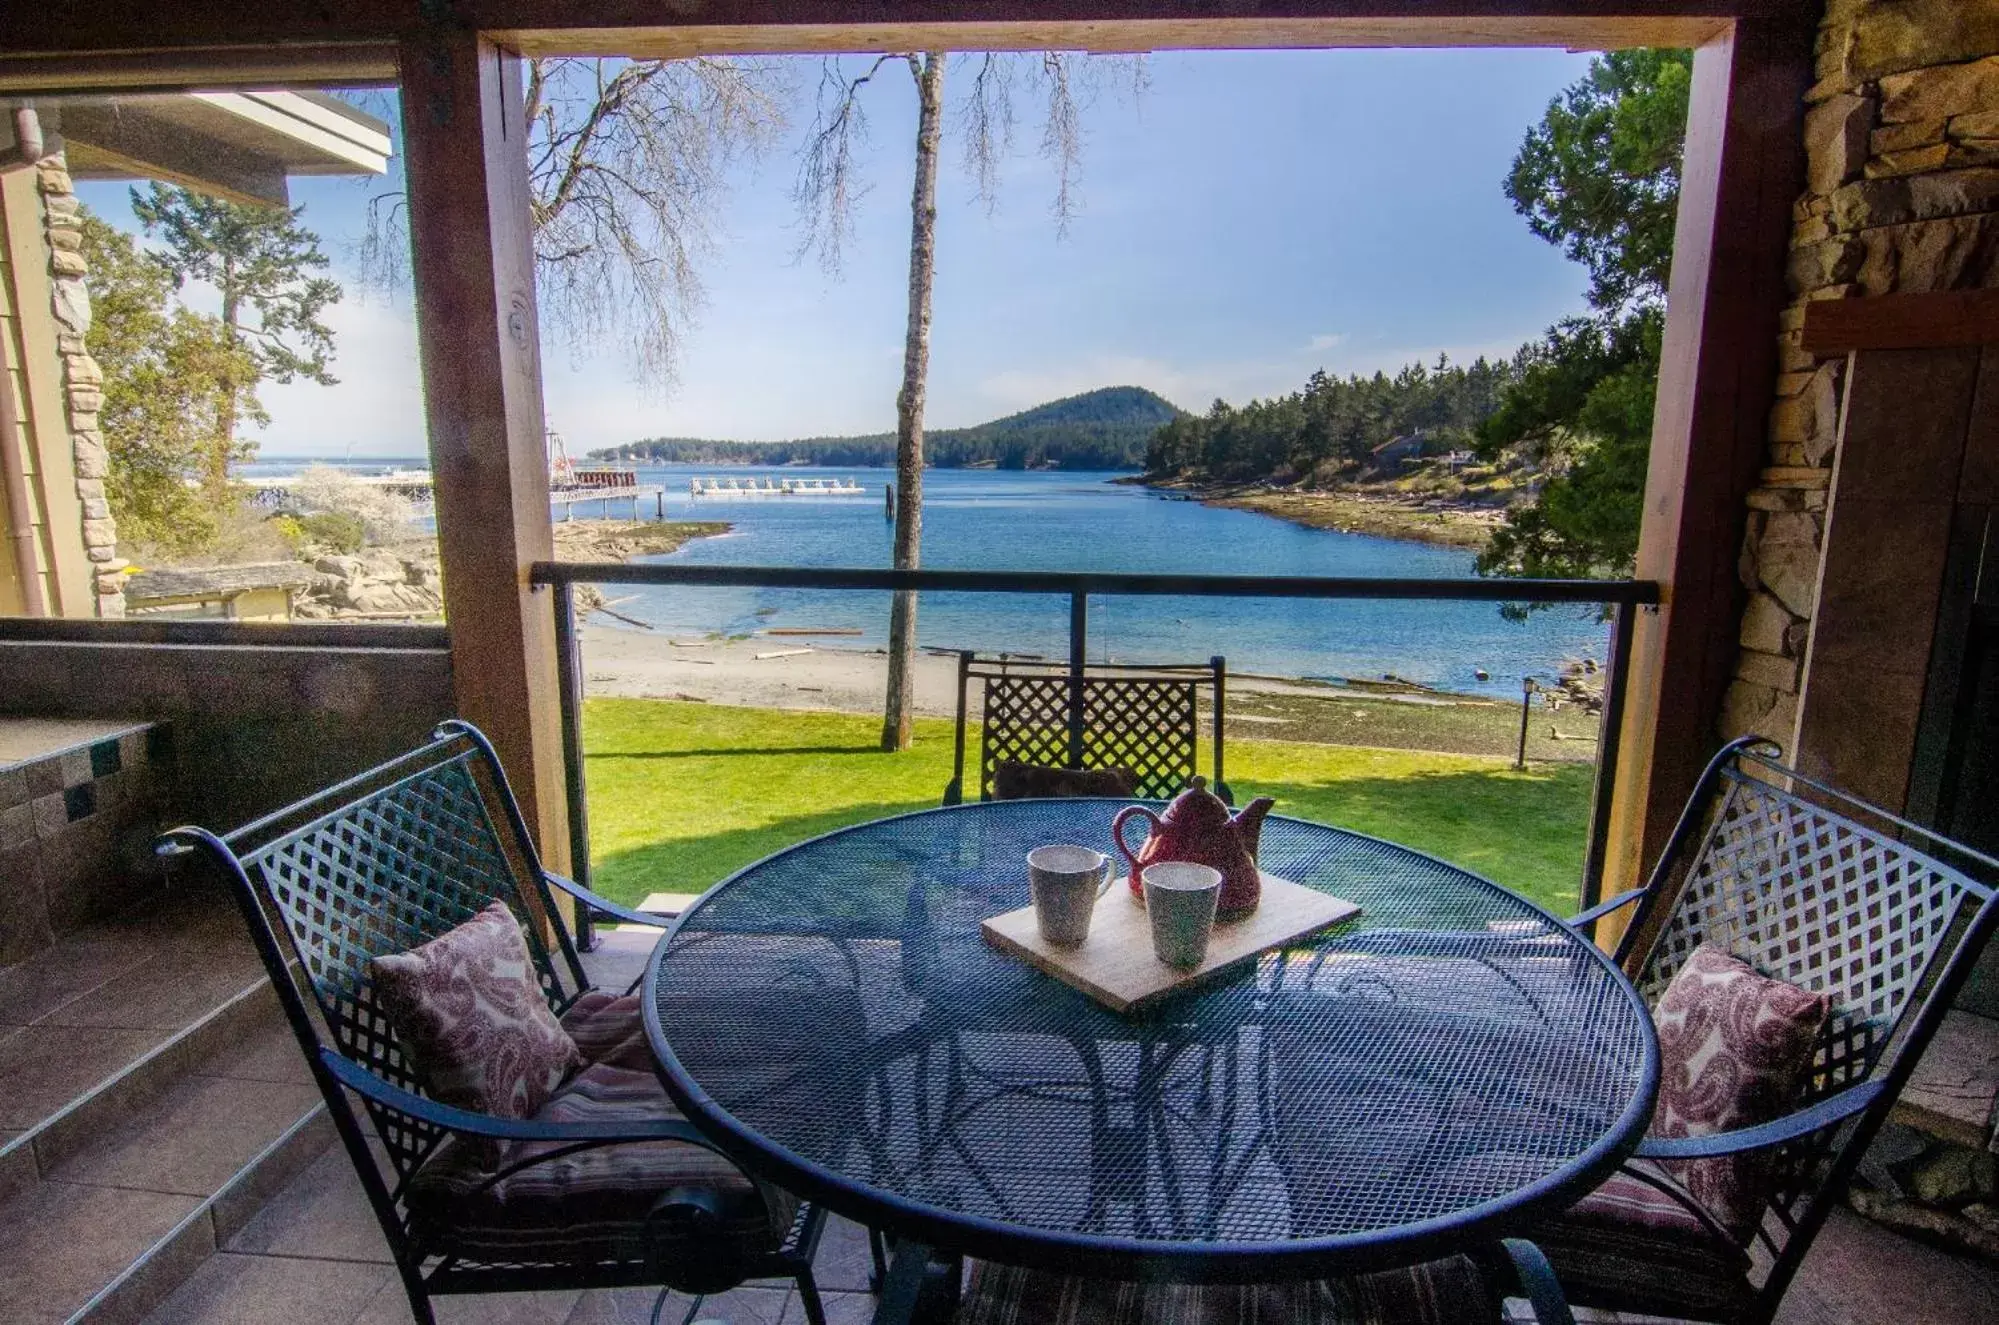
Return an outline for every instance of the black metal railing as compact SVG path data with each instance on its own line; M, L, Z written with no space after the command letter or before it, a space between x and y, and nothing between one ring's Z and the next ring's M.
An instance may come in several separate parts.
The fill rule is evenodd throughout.
M1422 601L1597 605L1611 608L1611 636L1581 898L1585 910L1599 899L1636 613L1661 601L1657 582L1631 580L1530 580L1247 576L1025 571L913 570L541 562L532 567L531 584L555 590L558 661L572 864L579 882L589 884L588 827L582 752L582 676L573 589L578 583L697 588L752 587L796 589L1045 594L1070 598L1069 665L1079 679L1084 666L1088 600L1091 595Z

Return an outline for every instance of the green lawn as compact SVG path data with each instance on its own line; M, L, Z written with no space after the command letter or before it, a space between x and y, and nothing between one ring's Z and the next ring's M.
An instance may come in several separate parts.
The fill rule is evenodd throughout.
M938 804L950 770L951 726L944 720L919 720L914 750L892 756L875 749L880 720L868 716L755 709L659 700L593 699L586 704L585 735L594 884L612 898L632 902L653 891L698 892L732 871L784 846L848 824ZM1516 773L1503 758L1230 739L1228 774L1239 802L1263 793L1277 798L1277 812L1367 832L1424 850L1468 867L1566 913L1575 909L1589 798L1591 769L1581 764L1536 764Z

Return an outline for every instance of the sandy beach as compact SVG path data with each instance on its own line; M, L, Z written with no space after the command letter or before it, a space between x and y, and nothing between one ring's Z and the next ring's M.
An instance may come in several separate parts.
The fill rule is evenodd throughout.
M883 650L845 647L797 636L757 636L747 639L711 639L644 632L586 623L582 632L586 692L593 697L680 699L762 708L787 708L879 713L886 687L887 657ZM1490 707L1490 699L1432 694L1358 693L1317 683L1233 673L1227 686L1232 695L1290 696L1435 707L1465 704ZM956 655L918 652L915 708L924 715L951 717L956 714ZM970 699L978 712L976 686Z
M583 627L585 685L591 698L678 700L734 706L879 715L883 701L887 664L885 653L789 635L728 639L636 631L601 624ZM1492 698L1425 691L1384 691L1232 673L1229 679L1228 724L1232 737L1491 755L1512 754L1518 741L1519 703ZM1577 704L1535 713L1528 744L1530 758L1570 761L1593 758L1597 720ZM920 716L949 719L956 713L956 655L918 653L915 705ZM974 717L979 713L979 686L968 697Z
M592 696L687 699L753 707L813 709L866 713L881 711L888 660L880 651L829 647L792 636L759 636L744 640L712 640L586 624L582 632L586 692ZM926 715L953 717L956 703L956 658L918 653L916 709Z

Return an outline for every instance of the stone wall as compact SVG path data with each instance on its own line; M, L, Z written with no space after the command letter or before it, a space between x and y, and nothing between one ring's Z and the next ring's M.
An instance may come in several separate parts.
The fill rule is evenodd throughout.
M1807 191L1796 203L1788 276L1794 300L1781 321L1779 395L1771 413L1769 462L1753 492L1740 572L1750 597L1741 623L1741 649L1721 720L1724 737L1756 732L1792 745L1838 434L1844 360L1816 361L1799 346L1805 307L1810 301L1999 286L1999 5L1982 0L1830 0L1817 43L1817 76L1806 121Z
M98 617L124 616L123 573L127 563L116 555L116 528L107 499L108 454L98 418L103 399L103 373L84 346L91 319L79 208L65 160L60 151L37 162L37 187L42 199L57 340L82 520L82 539L91 568Z

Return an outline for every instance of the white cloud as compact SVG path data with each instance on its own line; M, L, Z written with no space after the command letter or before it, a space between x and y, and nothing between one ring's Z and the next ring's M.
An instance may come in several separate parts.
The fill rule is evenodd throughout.
M1318 353L1330 350L1346 342L1350 338L1344 333L1324 333L1311 336L1305 347L1307 352Z

